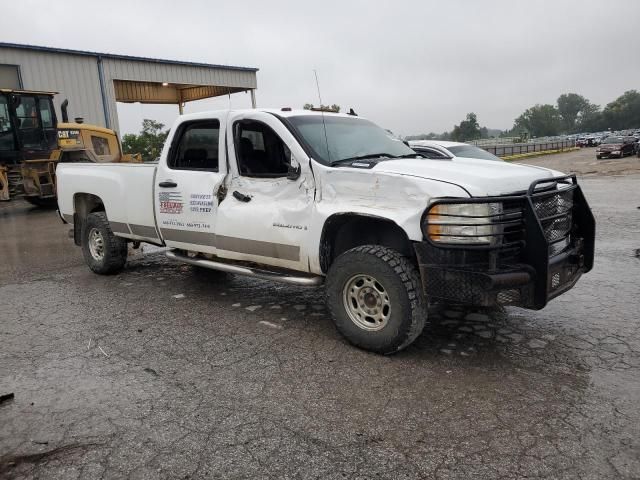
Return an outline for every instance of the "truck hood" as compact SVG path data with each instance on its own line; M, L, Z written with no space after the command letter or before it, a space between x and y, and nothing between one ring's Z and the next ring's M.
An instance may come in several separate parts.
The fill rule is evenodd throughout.
M374 172L413 176L455 184L467 190L471 196L490 196L508 194L527 190L533 181L562 175L562 173L541 167L497 161L473 159L458 157L448 160L414 159L399 159L383 161L379 163L373 168Z

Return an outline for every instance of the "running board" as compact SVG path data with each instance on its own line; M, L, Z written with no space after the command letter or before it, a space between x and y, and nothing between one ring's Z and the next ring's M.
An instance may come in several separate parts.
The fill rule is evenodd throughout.
M301 286L318 286L324 283L324 277L316 275L300 276L292 275L284 271L271 271L233 264L220 261L216 261L200 258L193 258L178 252L174 250L166 251L166 255L169 259L182 262L200 267L248 276L290 284Z

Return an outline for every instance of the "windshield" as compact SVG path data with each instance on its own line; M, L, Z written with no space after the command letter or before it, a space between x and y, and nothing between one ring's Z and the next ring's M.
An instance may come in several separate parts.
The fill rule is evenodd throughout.
M492 154L485 150L479 148L472 145L461 145L457 146L452 146L446 147L453 155L457 157L470 158L476 159L498 161L502 161L500 158Z
M312 150L312 154L315 159L324 164L332 164L340 161L357 157L384 155L391 157L410 155L417 155L414 151L408 147L399 139L393 137L386 131L369 121L355 117L351 118L328 115L324 115L324 126L322 115L307 115L305 116L294 116L287 119L299 133Z
M619 144L623 143L623 138L621 137L609 137L605 139L603 143L608 144Z

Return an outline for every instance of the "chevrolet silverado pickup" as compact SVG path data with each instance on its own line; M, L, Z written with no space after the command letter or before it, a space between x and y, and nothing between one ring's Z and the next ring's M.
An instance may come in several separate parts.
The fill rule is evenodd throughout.
M88 267L98 274L114 274L125 267L129 242L166 246L168 258L197 266L306 286L323 285L327 304L338 330L355 346L388 355L409 346L424 328L429 303L499 306L510 305L537 310L570 288L593 266L595 222L576 177L542 168L491 160L460 157L432 159L419 153L368 120L352 115L285 109L274 110L228 110L180 116L172 128L157 164L60 164L57 170L59 211L63 221L73 224L74 242L81 247Z

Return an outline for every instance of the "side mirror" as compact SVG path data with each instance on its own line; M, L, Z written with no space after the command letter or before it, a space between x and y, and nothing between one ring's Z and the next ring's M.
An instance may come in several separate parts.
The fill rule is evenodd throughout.
M15 109L17 109L21 103L21 97L17 95L11 95L10 100L11 106Z

